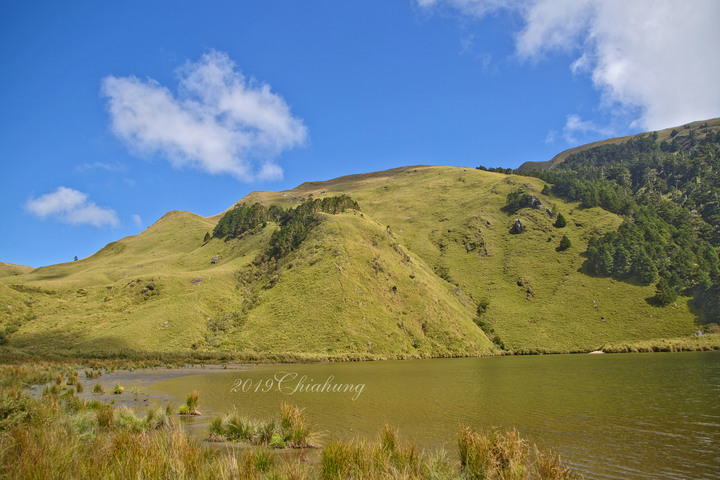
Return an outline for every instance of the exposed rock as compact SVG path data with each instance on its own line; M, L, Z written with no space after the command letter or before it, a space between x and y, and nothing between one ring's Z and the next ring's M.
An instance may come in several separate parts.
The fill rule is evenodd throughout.
M534 196L530 196L529 202L529 206L533 208L541 210L546 208L545 207L542 202L538 197Z
M211 264L216 264L218 262L219 258L218 254L217 256L216 254L211 260Z
M525 228L523 224L520 219L516 219L510 231L511 234L522 234L525 230Z
M520 287L524 287L526 291L526 300L530 301L534 298L535 294L531 283L527 278L523 277L517 280L517 285Z

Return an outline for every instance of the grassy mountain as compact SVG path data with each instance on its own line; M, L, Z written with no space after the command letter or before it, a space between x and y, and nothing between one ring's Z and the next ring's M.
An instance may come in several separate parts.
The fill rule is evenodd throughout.
M0 304L7 306L1 326L11 349L84 355L185 351L312 355L354 358L381 356L448 356L498 353L500 344L510 351L586 351L613 344L687 335L697 328L684 296L671 306L660 308L646 301L656 293L653 287L587 275L583 270L588 241L617 229L623 218L599 208L583 208L542 193L546 184L540 179L460 168L417 166L309 183L285 192L254 192L238 203L245 205L257 203L289 211L313 199L348 195L359 206L337 214L319 212L306 238L280 260L267 256L274 235L282 229L281 220L264 221L234 237L211 237L223 215L206 218L186 212L170 212L140 234L113 242L87 259L36 269L24 274L0 279ZM520 190L544 203L543 207L520 205L509 212L508 198ZM509 233L517 218L526 226L523 234ZM549 210L566 218L566 226L559 228ZM564 236L571 247L558 248Z

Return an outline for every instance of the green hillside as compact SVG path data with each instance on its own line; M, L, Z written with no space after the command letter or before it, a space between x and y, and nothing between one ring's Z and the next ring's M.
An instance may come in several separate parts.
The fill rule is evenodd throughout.
M235 238L208 238L222 215L206 218L186 212L170 212L141 234L114 242L85 259L0 278L0 305L7 306L0 327L11 351L81 355L129 354L135 352L222 352L263 356L284 355L356 358L475 355L501 353L498 344L511 351L590 351L605 345L690 335L697 327L684 297L663 309L651 304L654 288L587 275L583 270L588 240L617 229L623 219L599 208L583 209L542 193L545 183L539 179L460 168L417 166L308 183L286 192L253 192L239 203L294 208L310 199L348 194L359 206L338 214L318 213L319 223L297 247L279 261L264 255L279 224L271 220ZM523 207L511 214L506 208L509 194L519 190L539 198L544 208ZM559 229L547 208L564 216L568 225ZM515 219L520 219L526 228L523 234L510 234ZM563 235L571 241L570 249L557 251Z
M31 267L0 262L0 277L21 275L29 272L34 269Z

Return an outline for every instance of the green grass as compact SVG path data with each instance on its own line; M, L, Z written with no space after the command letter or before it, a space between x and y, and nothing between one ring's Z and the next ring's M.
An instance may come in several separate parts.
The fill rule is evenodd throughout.
M655 339L643 341L603 345L601 350L608 353L643 352L669 352L692 351L708 351L720 349L720 333L713 333L695 337L695 336L675 338L671 338Z
M222 416L215 417L210 421L208 441L224 441L243 442L256 445L263 445L272 448L305 448L310 447L315 435L305 417L303 409L286 402L281 405L280 417L263 420L252 419L245 416L241 416L236 412Z
M196 390L187 395L185 404L181 405L179 412L182 415L202 415L198 410L199 398L199 394Z
M21 265L17 265L0 262L0 277L4 277L15 276L24 274L28 273L33 270L32 267L25 266Z
M488 355L502 353L475 323L479 301L489 302L481 317L508 350L519 353L591 351L609 345L688 336L698 328L685 298L663 309L648 303L655 289L583 274L583 256L589 238L617 228L622 219L599 209L584 210L540 193L544 183L537 179L452 167L410 167L307 184L286 192L254 192L245 199L294 207L302 198L350 194L362 210L323 216L323 221L277 271L248 285L238 285L238 272L248 271L257 254L266 247L275 225L238 240L203 239L220 217L205 218L186 212L171 212L140 234L116 241L85 259L0 278L0 327L9 341L0 354L9 358L127 358L141 360L304 361ZM520 188L536 196L567 219L567 227L554 228L554 219L540 210L523 209L510 216L502 210L508 194ZM522 235L508 234L515 217L528 227ZM565 234L573 246L560 253L555 249Z

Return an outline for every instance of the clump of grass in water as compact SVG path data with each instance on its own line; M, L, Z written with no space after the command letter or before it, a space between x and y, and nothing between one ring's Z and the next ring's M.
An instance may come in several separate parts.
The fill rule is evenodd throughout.
M199 392L193 391L187 396L185 404L180 406L178 413L181 415L201 415L197 408L199 403Z
M256 435L257 443L264 445L268 445L271 441L276 430L276 423L275 419L270 419L270 420L258 422L256 429Z
M280 421L280 426L282 430L282 440L289 446L296 448L301 448L309 446L309 437L311 433L311 429L304 414L304 410L288 402L284 402L281 406Z
M100 383L96 383L93 388L93 393L98 394L102 394L104 393L104 389L102 385Z
M503 432L496 428L475 431L468 427L464 427L458 437L458 446L462 471L468 479L498 478L519 479L537 478L549 480L563 480L581 478L568 469L562 466L559 455L552 452L541 453L535 444L530 448L527 441L521 438L514 428ZM534 459L534 463L529 461L531 449Z
M280 418L261 421L254 420L234 412L230 414L212 419L209 428L209 441L237 441L255 444L266 445L272 448L304 448L310 446L311 428L305 417L303 410L289 403L284 403L281 407Z
M122 394L124 391L124 387L118 384L116 384L113 390L113 394Z
M497 478L524 478L527 442L520 438L516 430L512 429L504 433L495 428L487 430L475 431L466 426L460 433L458 440L458 447L460 456L461 468L470 479Z
M534 469L538 478L550 480L581 479L582 477L562 465L560 455L551 450L546 453L541 452L536 445L534 447L534 456L535 458Z
M58 396L61 390L60 385L56 383L51 385L46 385L43 390L42 395L47 396Z
M213 418L210 423L209 428L209 436L208 441L215 442L220 442L228 440L225 434L226 427L223 423L223 418L218 416Z

